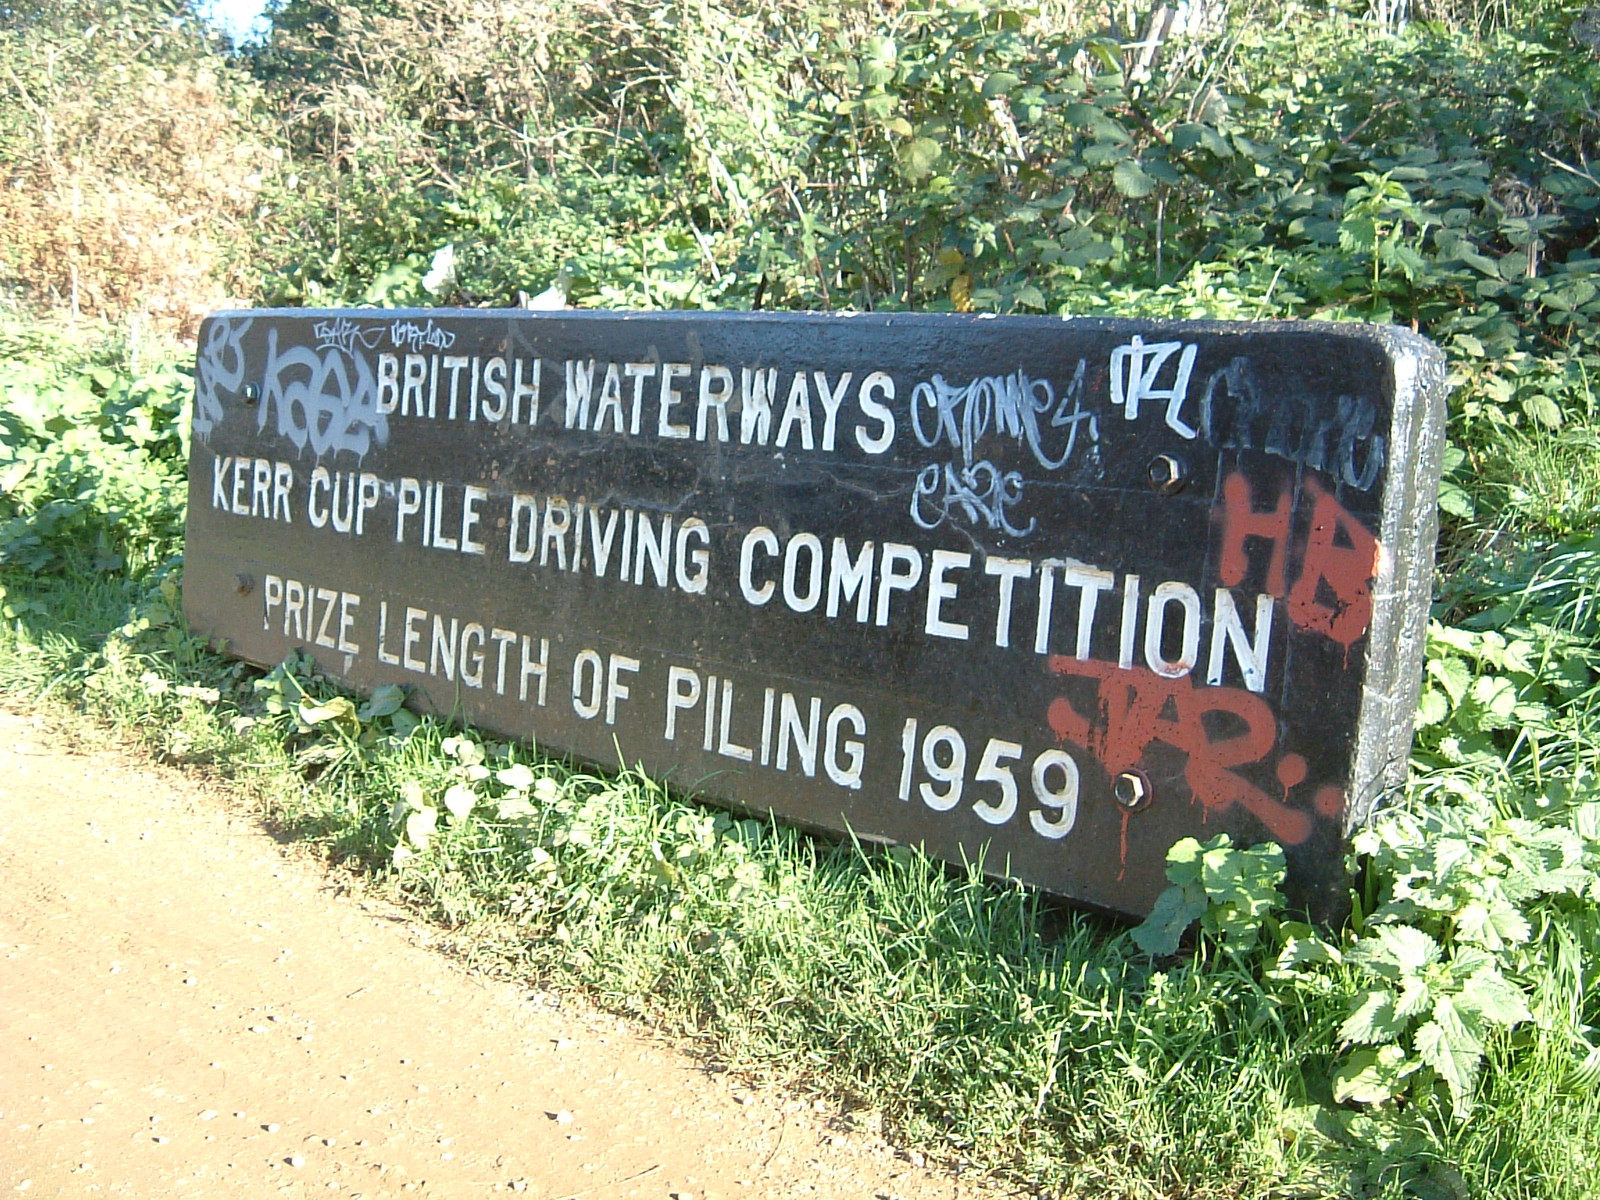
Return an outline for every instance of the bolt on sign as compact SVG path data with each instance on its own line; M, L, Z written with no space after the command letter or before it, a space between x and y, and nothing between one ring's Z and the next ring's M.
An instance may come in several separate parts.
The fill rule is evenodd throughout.
M193 628L262 665L301 647L354 688L403 684L415 705L606 766L636 765L690 793L811 828L912 845L1105 908L1141 915L1163 888L1166 850L1184 835L1283 845L1293 899L1322 915L1342 904L1344 838L1405 776L1430 591L1442 434L1443 360L1427 341L1401 331L1348 325L1149 322L923 315L770 315L286 310L217 313L203 326L198 361L184 603Z

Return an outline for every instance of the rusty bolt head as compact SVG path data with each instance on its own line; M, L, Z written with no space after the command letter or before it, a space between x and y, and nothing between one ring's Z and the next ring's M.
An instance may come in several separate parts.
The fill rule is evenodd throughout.
M246 384L240 391L241 398L248 405L254 405L260 400L260 388L254 384Z
M1118 775L1113 782L1113 795L1118 804L1129 812L1137 811L1147 806L1151 800L1151 788L1148 780L1140 771L1127 771Z
M1150 487L1158 494L1166 496L1175 494L1183 490L1188 481L1186 465L1178 457L1168 454L1159 454L1151 460L1147 469L1147 476Z
M254 579L249 573L240 572L235 575L235 588L237 593L242 596L250 594L254 587Z

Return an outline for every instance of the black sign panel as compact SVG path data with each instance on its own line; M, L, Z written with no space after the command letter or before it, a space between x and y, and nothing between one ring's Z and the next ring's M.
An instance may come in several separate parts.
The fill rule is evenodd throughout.
M1165 851L1183 835L1283 844L1296 898L1325 914L1341 902L1343 838L1405 770L1430 585L1442 427L1442 359L1426 341L1400 331L1353 326L1141 322L917 315L752 315L290 310L216 314L201 331L184 597L192 625L263 665L300 646L353 685L406 684L418 704L605 765L638 764L685 790L807 826L911 844L1107 908L1141 914L1162 889Z

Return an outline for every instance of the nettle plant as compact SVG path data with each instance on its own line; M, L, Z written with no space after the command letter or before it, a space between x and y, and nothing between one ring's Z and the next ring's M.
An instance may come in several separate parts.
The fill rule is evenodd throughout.
M1376 892L1376 904L1333 939L1299 922L1277 920L1284 858L1277 846L1234 847L1224 833L1205 843L1183 838L1168 853L1170 887L1132 938L1146 953L1170 955L1191 923L1235 961L1254 951L1268 986L1347 998L1347 1013L1337 1032L1339 1054L1331 1079L1333 1100L1379 1107L1444 1091L1457 1119L1468 1116L1491 1035L1531 1023L1569 1046L1576 1060L1600 1064L1582 1020L1582 980L1563 980L1548 972L1540 946L1548 929L1577 927L1571 910L1586 908L1590 930L1600 909L1600 801L1566 784L1530 803L1530 815L1506 816L1485 793L1465 787L1456 779L1448 795L1432 797L1426 807L1386 811L1355 837L1353 848Z

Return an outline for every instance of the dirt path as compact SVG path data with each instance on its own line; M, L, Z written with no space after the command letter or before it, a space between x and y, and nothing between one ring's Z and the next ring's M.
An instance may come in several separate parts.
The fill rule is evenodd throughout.
M38 719L0 711L0 1196L472 1197L513 1191L540 1198L902 1197L906 1200L980 1196L977 1186L920 1170L867 1132L842 1129L802 1099L744 1088L599 1012L473 977L420 943L427 939L398 909L341 894L327 874L187 778L139 765L118 752L66 750Z

